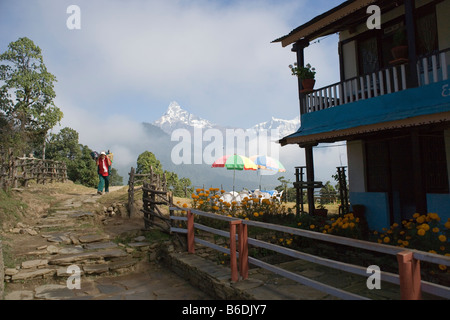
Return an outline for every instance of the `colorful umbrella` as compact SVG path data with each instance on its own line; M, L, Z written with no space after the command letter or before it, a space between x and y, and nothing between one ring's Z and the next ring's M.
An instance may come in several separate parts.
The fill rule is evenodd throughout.
M274 158L270 157L266 155L255 155L250 157L250 158L258 167L260 169L273 171L278 172L284 172L286 171L285 167L281 164L281 162ZM259 187L261 190L261 182L262 176L260 173L260 180Z
M247 157L240 155L226 155L216 160L212 165L213 168L224 167L228 170L233 170L233 190L234 192L235 176L235 170L258 170L258 166L251 160Z
M212 165L212 167L224 167L228 169L226 170L257 170L258 166L251 160L247 157L240 155L226 155L216 160Z
M261 169L264 169L279 172L286 172L286 171L285 167L281 164L281 162L276 159L273 158L265 155L256 155L249 158Z

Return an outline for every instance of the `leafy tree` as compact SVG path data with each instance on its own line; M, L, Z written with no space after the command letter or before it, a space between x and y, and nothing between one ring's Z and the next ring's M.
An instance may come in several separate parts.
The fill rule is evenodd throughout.
M136 173L141 174L146 174L150 173L150 167L152 167L153 173L161 175L165 174L168 188L173 192L174 196L181 197L185 197L185 190L190 195L193 191L190 179L186 178L182 178L180 179L176 173L168 171L164 171L161 163L151 151L145 151L138 156Z
M90 187L97 187L99 181L97 167L96 162L92 158L90 154L92 151L89 147L85 145L79 144L79 155L75 160L69 161L67 166L68 174L68 178L74 182Z
M78 143L79 137L78 132L75 130L67 127L62 129L61 129L59 133L50 135L50 137L47 149L47 155L49 159L65 162L67 167L67 174L69 179L76 183L82 184L89 187L96 187L98 184L98 176L97 167L95 162L89 154L93 151L87 146Z
M0 65L0 109L2 129L0 133L5 136L4 140L14 145L24 152L32 151L38 145L42 145L43 154L45 158L45 141L48 131L56 125L62 118L63 114L59 108L55 106L53 99L56 95L54 89L55 76L48 72L43 60L41 49L33 43L30 39L23 37L9 44L7 50L0 55L0 62L7 62Z
M321 188L320 193L320 204L332 203L336 202L337 196L335 188L331 185L330 181L327 181L325 185Z
M80 155L79 140L79 135L77 131L70 128L66 127L61 129L59 133L55 134L51 134L47 148L47 158L59 161L64 161L68 160L72 161L77 159Z
M152 166L153 173L159 174L161 175L163 174L163 170L162 165L160 162L153 153L149 151L145 151L138 156L137 163L136 173L141 174L146 174L150 173L150 169Z
M191 181L187 178L183 178L179 179L177 174L173 172L165 171L166 179L168 188L172 190L174 196L181 197L185 197L188 195L192 194L193 190L191 186Z
M110 185L113 186L123 186L123 177L119 175L115 167L111 168L110 179Z

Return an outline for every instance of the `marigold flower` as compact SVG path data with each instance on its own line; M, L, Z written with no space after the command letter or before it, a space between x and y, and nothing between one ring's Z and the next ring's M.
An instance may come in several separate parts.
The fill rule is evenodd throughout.
M425 216L421 215L423 216L420 216L416 219L417 223L423 224L421 223L425 222Z
M439 228L435 227L431 230L435 233L439 232Z
M421 236L424 236L426 232L424 229L418 229L417 234Z
M447 266L443 265L440 264L439 267L439 269L443 271L447 270Z
M437 238L442 242L446 242L447 239L445 235L441 235Z
M183 208L187 208L188 207L187 203L185 203L181 206L183 206Z
M384 236L383 242L385 243L389 243L390 242L390 238L386 236L385 238Z

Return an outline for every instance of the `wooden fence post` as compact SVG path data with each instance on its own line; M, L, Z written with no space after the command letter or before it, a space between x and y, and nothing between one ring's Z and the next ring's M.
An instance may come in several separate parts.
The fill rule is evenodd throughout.
M248 277L248 269L249 271L248 262L248 227L246 224L240 223L238 228L239 249L239 266L240 272L242 279L247 279Z
M129 174L129 178L128 185L129 186L128 193L128 216L131 217L134 213L134 188L135 170L132 166Z
M196 253L195 252L195 236L194 231L195 233L194 226L194 215L190 212L192 211L188 210L187 213L187 239L188 252L192 254Z
M233 282L237 282L239 278L238 273L237 259L236 250L236 225L241 223L240 219L235 221L230 221L230 259L231 275L231 279Z
M397 259L399 266L399 276L400 282L401 300L421 300L421 284L420 265L420 261L414 258L412 252L408 251L404 251L397 254Z

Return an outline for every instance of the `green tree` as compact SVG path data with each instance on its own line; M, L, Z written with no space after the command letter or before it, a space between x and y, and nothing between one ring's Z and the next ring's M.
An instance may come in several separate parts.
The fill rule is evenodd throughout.
M136 173L139 174L146 174L150 173L150 169L152 166L153 173L159 174L161 175L163 174L163 170L162 165L160 162L153 153L149 151L145 151L138 156L137 163Z
M62 129L61 129L59 133L50 135L50 137L47 149L47 155L49 159L65 162L67 167L67 173L69 180L90 187L96 187L98 184L98 175L96 163L89 154L93 151L87 146L78 143L79 137L78 132L75 130L67 127Z
M185 197L193 193L193 188L191 187L191 183L190 179L186 178L183 178L179 179L177 174L173 172L165 171L165 174L168 188L172 190L174 196L181 197Z
M110 179L110 185L113 186L123 186L123 177L119 175L117 170L115 169L117 168L111 168Z
M59 161L64 161L68 160L72 161L77 159L81 154L79 146L79 135L77 131L70 128L66 127L61 129L59 133L50 135L49 141L46 152L47 158Z
M336 202L337 196L336 191L332 184L331 185L330 181L327 181L325 185L321 188L320 193L320 204L323 204L332 203Z
M89 147L85 145L79 144L79 155L75 160L69 161L67 166L68 174L68 178L74 182L90 187L97 187L99 181L98 174L98 169L96 163L92 158L90 154L92 151Z
M23 37L9 44L7 50L0 55L0 68L0 112L2 116L1 123L6 121L7 125L2 124L1 134L6 135L3 140L17 147L23 152L27 153L34 150L38 146L42 146L42 153L45 158L45 146L47 133L52 128L62 119L63 114L53 101L56 96L54 89L55 76L48 72L43 60L41 49L30 39Z

